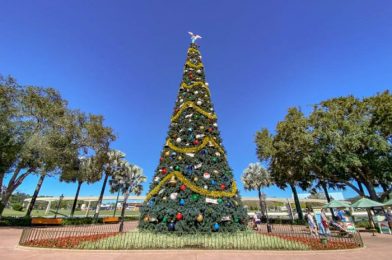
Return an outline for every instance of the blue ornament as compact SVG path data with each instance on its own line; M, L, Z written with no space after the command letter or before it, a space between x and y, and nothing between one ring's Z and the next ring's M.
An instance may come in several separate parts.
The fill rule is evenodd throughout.
M154 206L155 200L153 197L150 201L149 199L148 205L151 207Z
M192 165L188 165L187 167L186 165L185 172L187 174L192 174L193 170L193 166Z
M200 155L206 155L207 154L207 150L203 149L203 151L202 149L200 153L202 154Z
M215 180L211 180L210 184L211 182L211 185L216 185L216 181Z
M194 130L192 128L188 128L188 131L191 132Z
M219 231L220 225L217 223L216 222L213 226L213 230L215 231Z
M185 204L185 200L184 199L180 199L179 204L180 206L184 206Z
M168 230L171 231L175 231L175 222L170 222L168 225Z

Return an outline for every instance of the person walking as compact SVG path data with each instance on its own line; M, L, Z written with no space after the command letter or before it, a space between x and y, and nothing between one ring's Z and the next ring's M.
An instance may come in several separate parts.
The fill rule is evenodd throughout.
M306 220L309 226L310 234L312 235L316 235L314 236L318 237L317 226L316 226L314 218L312 214L308 208L305 215L305 220Z
M392 214L391 207L388 207L386 212L385 215L385 219L388 223L390 229L392 230Z
M321 217L321 221L325 231L327 235L330 235L331 232L330 232L328 219L326 215L325 211L322 207L320 215Z

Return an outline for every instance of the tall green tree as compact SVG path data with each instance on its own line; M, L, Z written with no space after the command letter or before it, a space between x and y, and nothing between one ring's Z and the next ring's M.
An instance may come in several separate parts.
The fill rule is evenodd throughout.
M257 190L258 194L260 208L262 216L267 216L267 205L265 204L263 199L262 188L270 186L272 183L272 179L269 172L264 168L262 166L260 163L251 163L243 172L242 178L242 182L244 186L245 190Z
M290 108L284 120L278 123L275 135L271 135L266 128L256 134L257 155L261 161L265 161L269 163L269 170L275 184L279 187L285 189L287 185L291 188L294 198L299 219L303 220L303 215L297 192L296 186L299 185L304 189L309 188L311 184L312 179L309 166L312 143L312 139L308 132L309 125L307 120L301 111L296 108Z
M376 186L382 183L390 184L391 176L391 144L381 131L372 124L372 111L366 103L352 96L336 98L325 101L316 106L310 117L311 122L315 139L318 145L314 158L317 158L313 164L323 168L322 175L335 183L347 185L360 194L364 195L361 186L365 186L370 198L374 200L381 200L376 191ZM358 186L353 185L358 182Z

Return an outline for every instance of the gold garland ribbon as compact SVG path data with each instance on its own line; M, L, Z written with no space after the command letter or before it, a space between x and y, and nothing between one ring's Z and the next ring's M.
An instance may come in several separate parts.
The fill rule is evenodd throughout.
M171 143L171 139L167 140L167 145L173 150L177 152L184 153L194 153L199 151L205 147L209 142L211 142L213 146L219 150L223 155L224 153L224 152L222 148L215 140L208 136L204 138L202 143L199 145L195 147L188 147L182 148L178 147Z
M196 82L190 85L187 85L187 84L183 82L181 85L181 87L188 89L192 89L193 87L200 86L206 89L209 95L210 95L210 91L208 87L201 81L197 81L199 82Z
M196 49L191 47L191 48L188 49L188 52L196 52L196 53L200 54L200 51Z
M198 112L202 114L210 119L216 119L216 115L214 114L209 113L205 111L198 106L193 102L192 101L188 101L186 102L185 102L179 111L173 116L171 120L172 122L178 119L178 118L182 112L186 109L190 107L197 111Z
M207 197L219 198L220 197L233 197L236 195L237 189L235 181L232 182L232 186L230 191L209 191L199 187L187 179L181 172L177 171L173 171L162 179L159 184L148 193L145 200L148 201L150 198L158 193L163 185L173 176L175 176L192 191Z
M187 65L192 68L197 69L205 67L203 65L203 64L200 63L199 65L196 65L188 61L187 60L186 65Z

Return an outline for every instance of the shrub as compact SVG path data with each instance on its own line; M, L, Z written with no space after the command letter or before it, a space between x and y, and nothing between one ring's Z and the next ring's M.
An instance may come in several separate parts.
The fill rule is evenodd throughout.
M12 209L16 211L23 211L23 205L20 203L15 203L13 204L12 205Z
M0 221L0 226L31 226L31 218L29 217L2 217Z

